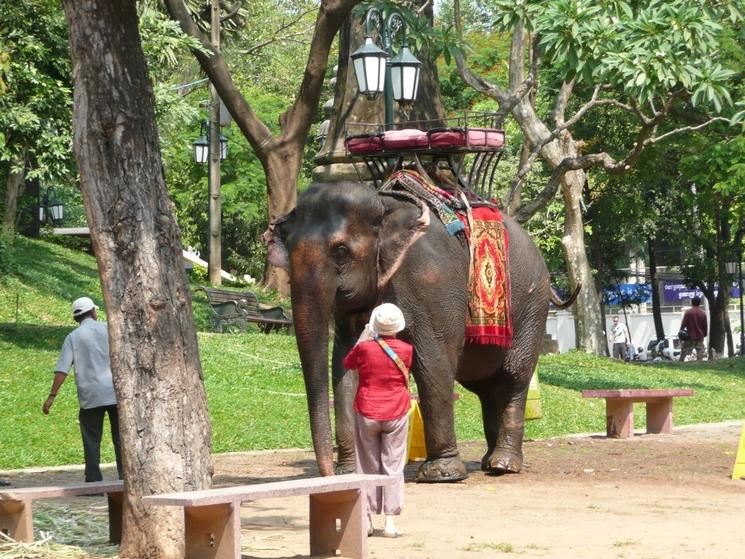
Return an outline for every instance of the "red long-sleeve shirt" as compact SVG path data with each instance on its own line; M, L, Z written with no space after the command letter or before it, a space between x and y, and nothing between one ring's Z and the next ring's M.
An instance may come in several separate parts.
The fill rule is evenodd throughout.
M357 370L359 374L359 384L353 408L365 417L380 421L398 419L407 413L410 407L410 398L407 379L395 363L374 339L356 344L343 360L343 366L349 370ZM401 359L408 369L412 366L413 346L394 337L383 336L386 342Z
M681 324L681 328L687 327L690 338L690 341L701 341L707 336L708 326L707 316L704 310L697 306L693 306L685 312Z

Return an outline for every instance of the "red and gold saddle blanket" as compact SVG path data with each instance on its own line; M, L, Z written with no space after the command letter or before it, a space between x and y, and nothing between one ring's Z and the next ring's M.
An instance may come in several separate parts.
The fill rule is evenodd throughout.
M466 214L458 212L458 216L465 226L465 233L471 245L472 258L469 282L470 300L466 323L465 342L470 343L511 347L513 335L510 304L510 284L508 270L508 235L499 210L491 207L477 207L472 209L472 227Z

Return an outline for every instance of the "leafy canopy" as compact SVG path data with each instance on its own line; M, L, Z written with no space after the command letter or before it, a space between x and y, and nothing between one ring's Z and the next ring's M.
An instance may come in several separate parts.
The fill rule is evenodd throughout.
M718 111L733 102L724 83L735 74L721 58L719 51L727 20L734 26L744 20L740 2L726 0L709 2L694 0L651 0L640 2L616 0L484 0L496 17L498 30L507 31L522 21L530 31L538 33L545 63L554 67L569 80L575 78L581 83L610 85L644 105L675 90L689 90L693 104L710 103Z

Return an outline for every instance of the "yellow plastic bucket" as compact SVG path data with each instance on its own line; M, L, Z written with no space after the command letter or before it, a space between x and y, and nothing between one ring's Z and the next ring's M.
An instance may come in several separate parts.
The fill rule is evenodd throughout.
M542 413L540 395L540 388L538 378L537 368L531 379L529 386L525 410L525 420L532 420L542 418Z
M418 401L412 399L409 414L408 439L407 442L407 461L426 460L427 453L423 427L423 421Z

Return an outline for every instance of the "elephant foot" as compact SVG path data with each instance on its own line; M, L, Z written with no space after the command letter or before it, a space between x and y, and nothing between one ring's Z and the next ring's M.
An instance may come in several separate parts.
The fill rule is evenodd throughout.
M465 465L458 457L451 457L449 458L442 458L424 462L419 469L416 480L419 483L440 483L461 481L468 477Z
M481 470L494 475L501 475L511 473L519 473L522 468L523 458L521 453L516 453L512 451L504 449L495 449L486 453L482 459L481 464Z

